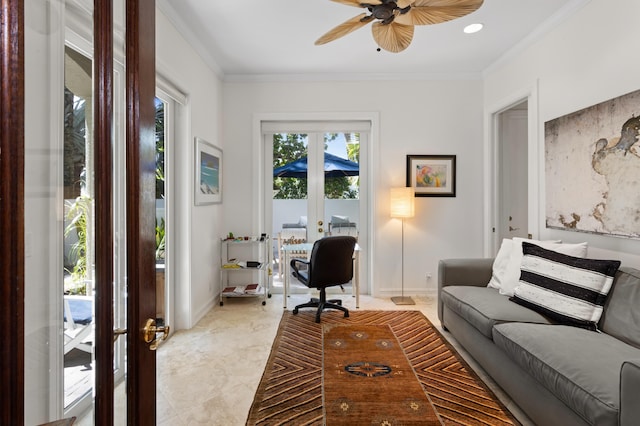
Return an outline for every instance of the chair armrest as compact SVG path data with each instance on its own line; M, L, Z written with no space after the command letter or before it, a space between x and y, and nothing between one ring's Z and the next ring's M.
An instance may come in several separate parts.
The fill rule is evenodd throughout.
M640 414L640 404L638 404L638 396L640 393L640 359L624 362L621 368L620 377L620 426L629 426L637 424Z
M290 259L290 266L297 272L299 268L298 264L306 265L309 266L310 262L310 261L304 259L298 258L294 258Z
M440 296L443 288L449 286L467 286L486 287L491 278L492 272L493 258L465 258L461 259L444 259L439 261L438 270L438 317L442 323L443 309L442 299Z
M305 265L309 266L311 262L301 259L297 258L293 258L290 260L290 264L292 271L292 275L304 284L308 285L310 275L309 269L305 272L300 270L300 266Z

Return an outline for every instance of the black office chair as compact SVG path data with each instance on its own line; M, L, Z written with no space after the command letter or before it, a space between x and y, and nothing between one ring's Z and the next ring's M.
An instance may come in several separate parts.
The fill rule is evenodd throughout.
M301 259L292 259L290 263L293 272L293 276L309 288L319 288L321 297L311 299L311 301L297 306L293 309L293 314L297 314L300 308L317 307L316 323L320 323L320 315L324 309L337 309L344 312L344 318L349 317L349 310L342 306L342 301L338 299L326 300L326 288L332 286L341 286L349 282L353 276L353 255L357 238L350 236L329 236L316 241L312 249L309 261ZM302 265L306 266L306 270L301 269Z

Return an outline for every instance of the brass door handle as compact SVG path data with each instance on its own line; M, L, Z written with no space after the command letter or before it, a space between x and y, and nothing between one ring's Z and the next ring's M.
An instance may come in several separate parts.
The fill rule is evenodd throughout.
M113 339L114 343L115 343L120 335L122 335L126 334L128 330L127 329L117 328L113 331L114 334Z
M511 232L519 230L521 228L514 228L510 226L509 227L509 231Z
M170 326L156 326L156 321L153 319L147 319L145 326L143 329L143 335L145 342L150 344L150 350L155 351L162 342L167 339L170 330ZM162 333L160 337L157 337L157 333Z

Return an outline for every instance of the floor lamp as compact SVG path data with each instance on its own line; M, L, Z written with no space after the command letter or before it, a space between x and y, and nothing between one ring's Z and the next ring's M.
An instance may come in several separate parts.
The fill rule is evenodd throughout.
M400 218L402 221L402 241L401 266L402 272L401 293L401 297L392 297L391 300L397 305L414 305L415 303L412 298L408 296L404 297L404 219L413 217L415 213L415 200L414 189L411 187L401 187L397 188L391 188L390 193L390 209L392 218Z

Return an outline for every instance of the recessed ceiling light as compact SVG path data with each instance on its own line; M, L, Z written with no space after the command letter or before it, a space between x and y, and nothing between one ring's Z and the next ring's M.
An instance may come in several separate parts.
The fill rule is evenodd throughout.
M479 23L473 23L475 24L471 24L465 27L463 31L468 34L470 34L478 32L478 31L482 30L483 26L483 24Z

